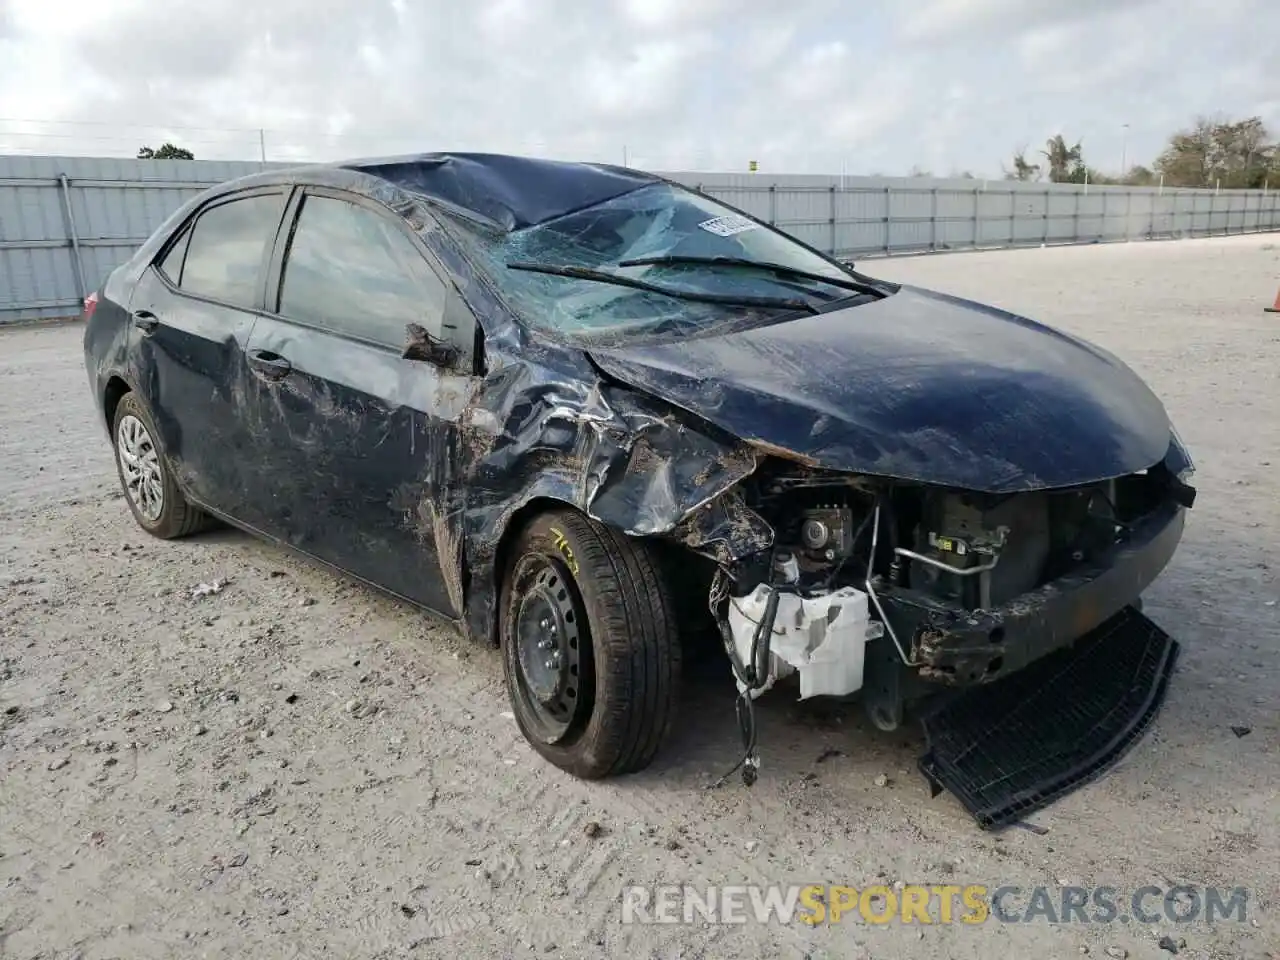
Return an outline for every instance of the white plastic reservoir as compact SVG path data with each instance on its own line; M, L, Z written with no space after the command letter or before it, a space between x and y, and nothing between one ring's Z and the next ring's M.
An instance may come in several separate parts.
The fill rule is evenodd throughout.
M870 619L867 594L853 587L845 587L838 590L807 598L791 593L780 593L770 646L771 653L768 678L762 688L752 693L755 698L774 685L775 681L796 671L800 675L800 699L823 695L841 696L853 693L862 688L866 643L883 635L883 624ZM730 599L728 618L734 644L742 663L750 663L753 635L764 614L770 588L762 583L748 596ZM739 680L740 693L745 688Z

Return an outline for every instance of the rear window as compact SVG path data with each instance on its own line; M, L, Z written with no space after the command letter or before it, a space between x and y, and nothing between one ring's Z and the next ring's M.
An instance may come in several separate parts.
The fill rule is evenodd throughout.
M178 277L174 278L166 259L163 269L186 292L247 308L257 306L262 281L261 270L266 247L273 237L278 225L283 199L280 194L263 194L238 199L209 208L195 222L186 243L186 254Z

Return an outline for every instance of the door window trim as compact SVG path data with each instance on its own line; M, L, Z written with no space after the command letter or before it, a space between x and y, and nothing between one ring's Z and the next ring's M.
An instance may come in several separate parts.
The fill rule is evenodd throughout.
M259 313L264 312L271 260L291 203L290 188L285 184L271 185L261 185L215 196L195 209L171 235L152 258L149 266L169 291L175 295L231 309ZM262 258L259 264L259 281L254 303L249 305L233 303L183 288L165 273L161 265L175 246L185 244L188 250L183 255L183 272L193 229L203 215L214 208L240 200L275 195L281 200L280 208L275 227L264 246Z

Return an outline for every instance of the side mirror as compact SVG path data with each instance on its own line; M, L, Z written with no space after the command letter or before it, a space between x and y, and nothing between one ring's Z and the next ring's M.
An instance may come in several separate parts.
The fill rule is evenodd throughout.
M457 364L460 353L455 346L434 337L421 325L411 323L406 326L406 343L401 355L403 359L426 361L436 366L447 368L452 368Z

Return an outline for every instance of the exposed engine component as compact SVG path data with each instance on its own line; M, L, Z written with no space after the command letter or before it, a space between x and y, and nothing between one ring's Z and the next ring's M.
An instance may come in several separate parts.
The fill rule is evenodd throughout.
M986 503L975 494L936 493L925 497L921 518L914 534L914 550L898 549L895 553L910 562L909 585L914 588L957 603L968 609L985 608L1002 603L1040 585L1051 548L1049 505L1045 494L1029 493Z
M753 700L785 678L797 678L800 697L856 694L879 729L897 729L909 706L927 703L941 689L988 684L1024 667L1057 640L1053 632L1042 638L1035 618L1046 597L1083 596L1071 621L1082 633L1100 624L1119 599L1096 585L1100 573L1121 562L1132 566L1137 592L1166 559L1181 529L1166 518L1169 499L1190 498L1159 468L1079 487L998 495L945 489L895 480L849 477L772 461L742 486L742 502L771 534L769 547L718 565L710 591L710 605L735 672L744 754L719 784L739 769L749 785L760 770ZM1036 591L1056 581L1061 591Z
M739 680L739 693L755 698L773 686L778 679L799 673L801 699L822 695L845 696L861 689L866 644L882 635L883 625L870 618L867 594L852 586L804 597L794 593L778 593L778 602L770 633L767 656L754 688ZM756 628L765 618L772 588L762 583L748 596L731 598L728 619L732 638L741 663L752 662Z
M776 546L793 558L799 574L796 582L804 589L811 590L835 587L840 570L852 571L866 563L854 563L852 559L860 550L865 554L870 541L865 536L873 503L866 492L849 486L832 486L790 487L767 498L764 512L777 531Z
M834 561L848 556L851 551L853 530L852 511L846 506L823 506L806 511L800 530L800 539L803 547L815 560Z

